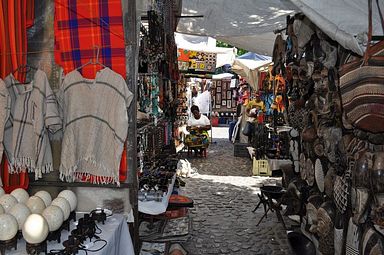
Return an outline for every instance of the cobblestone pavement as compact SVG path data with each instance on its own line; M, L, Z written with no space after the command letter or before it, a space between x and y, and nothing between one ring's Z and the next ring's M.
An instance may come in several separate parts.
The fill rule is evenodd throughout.
M233 157L233 145L227 140L228 129L220 128L214 130L214 143L209 146L207 158L188 157L193 167L198 168L198 173L190 178L185 178L186 185L182 190L183 194L190 197L194 200L194 208L190 209L193 230L191 239L183 245L190 255L205 254L216 254L247 255L266 254L271 255L292 254L286 236L286 232L274 213L269 212L266 218L257 227L256 224L264 212L261 206L254 214L252 211L259 200L256 194L262 184L274 184L282 180L278 178L272 178L251 176L251 160L247 158Z

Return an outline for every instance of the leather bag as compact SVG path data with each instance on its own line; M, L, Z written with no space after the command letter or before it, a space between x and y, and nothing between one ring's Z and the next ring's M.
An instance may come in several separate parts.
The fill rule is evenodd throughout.
M379 133L384 132L384 39L373 45L372 26L372 0L369 0L369 13L368 42L366 51L364 57L345 64L340 67L340 89L343 108L347 120L356 128L374 133ZM384 21L382 25L384 29ZM380 11L378 12L382 15Z

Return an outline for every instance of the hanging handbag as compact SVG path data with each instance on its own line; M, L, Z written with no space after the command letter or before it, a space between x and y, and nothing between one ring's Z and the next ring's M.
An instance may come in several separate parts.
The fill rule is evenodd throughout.
M368 20L369 24L368 31L368 44L363 58L345 64L340 67L340 89L343 108L347 120L356 128L375 133L384 132L384 45L384 39L373 45L372 26L372 0L369 0L369 11ZM381 17L380 8L378 8ZM384 29L384 21L382 25Z
M301 134L302 140L306 142L313 142L316 140L317 136L317 126L318 122L316 113L314 111L310 111L308 115L308 123L306 127L303 130Z
M254 124L248 121L247 121L242 131L243 135L247 136L251 136L253 132L254 126Z

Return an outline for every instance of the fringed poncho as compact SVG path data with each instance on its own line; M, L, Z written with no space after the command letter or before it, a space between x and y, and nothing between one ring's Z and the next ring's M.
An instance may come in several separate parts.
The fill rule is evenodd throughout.
M48 131L55 132L61 128L61 121L58 110L56 99L50 87L46 74L42 70L37 70L34 75L31 83L23 84L16 80L12 74L8 75L4 80L10 97L10 115L5 125L4 138L4 145L10 165L10 173L18 173L22 171L35 172L35 179L42 178L42 173L50 173L53 169L51 148L48 135Z
M129 90L122 76L108 68L104 68L97 73L95 79L92 80L84 78L76 69L65 76L63 83L58 94L58 99L63 118L63 133L62 149L60 171L60 179L68 181L74 181L78 180L89 181L97 184L114 183L119 184L119 167L124 143L126 139L128 127L128 120L127 109L131 102L133 95Z

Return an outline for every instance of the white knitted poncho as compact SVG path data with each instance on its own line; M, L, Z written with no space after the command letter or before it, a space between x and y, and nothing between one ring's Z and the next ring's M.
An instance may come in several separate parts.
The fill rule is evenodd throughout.
M8 91L6 87L6 85L3 80L0 79L0 160L2 159L3 151L4 151L3 142L5 124L9 116L10 108L10 99ZM0 184L1 186L1 181Z
M4 79L10 98L11 105L10 114L5 126L4 137L4 145L10 165L10 173L17 173L22 171L35 172L35 179L42 178L42 173L47 173L53 171L51 148L48 135L48 131L55 132L61 128L61 120L58 111L56 98L52 92L46 74L42 71L38 69L35 73L31 82L27 84L20 84L11 73Z
M63 118L63 133L62 149L60 171L60 179L68 181L83 180L98 184L113 183L119 184L119 167L124 143L126 139L128 127L128 120L127 109L131 102L133 95L129 90L122 76L108 68L104 68L97 73L94 80L86 79L76 70L69 73L64 78L63 83L58 94L58 99Z

